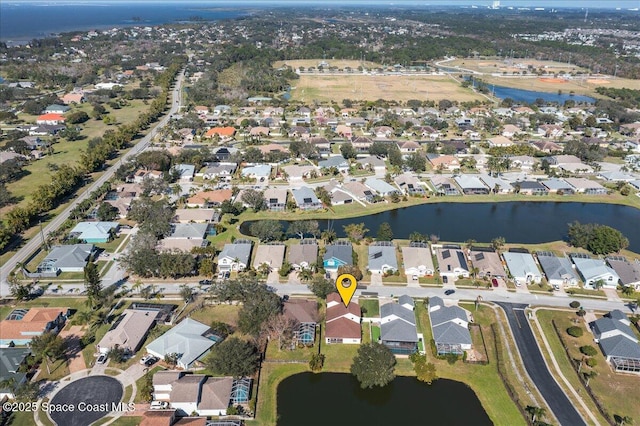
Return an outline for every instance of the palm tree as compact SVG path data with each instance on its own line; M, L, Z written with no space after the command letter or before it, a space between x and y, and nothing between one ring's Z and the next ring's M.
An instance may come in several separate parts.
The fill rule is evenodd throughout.
M480 271L478 267L474 266L470 269L470 273L472 274L474 280L474 284L475 282L477 287L477 281L476 283L477 275Z
M528 406L524 409L532 416L532 422L536 424L536 419L540 419L545 417L546 415L546 409L544 408L533 406Z
M586 381L585 386L588 387L589 387L589 383L591 379L595 378L598 374L596 371L592 370L593 371L584 372L582 373Z
M322 230L321 237L325 243L326 244L333 242L337 237L335 230L331 229L327 229L323 231Z
M312 270L305 268L300 271L298 275L301 280L304 281L309 281L313 278L313 274Z

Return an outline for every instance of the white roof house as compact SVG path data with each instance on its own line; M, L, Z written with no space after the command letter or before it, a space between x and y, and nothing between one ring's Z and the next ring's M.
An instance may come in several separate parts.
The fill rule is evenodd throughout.
M375 178L369 178L364 181L365 186L369 188L373 191L381 196L388 196L394 193L399 193L400 191L395 187L389 184L383 180Z
M148 332L154 323L159 311L151 310L140 310L126 309L120 317L116 321L113 327L109 329L99 343L98 346L100 352L106 354L112 349L117 346L134 354L144 342Z
M225 244L223 249L218 257L218 268L222 271L230 271L234 270L243 271L249 264L252 245L250 241L244 240L237 240L233 243Z
M152 342L147 345L147 352L162 359L169 354L178 354L177 365L184 369L188 369L192 367L196 361L208 352L215 342L204 335L209 332L210 327L190 318L187 318Z
M503 255L510 273L517 284L525 284L540 283L542 279L542 275L539 270L532 255L528 253L505 252Z
M368 269L371 273L378 274L392 273L398 270L398 266L395 247L392 244L388 245L378 245L375 243L368 247Z
M600 259L583 258L575 256L571 256L571 259L575 265L577 270L580 274L587 288L595 289L598 285L595 283L600 282L604 288L617 288L620 278L613 268L607 265L604 260Z
M415 275L421 277L426 276L430 276L434 274L434 267L431 253L428 247L406 247L402 247L402 252L405 274L408 276L413 276Z

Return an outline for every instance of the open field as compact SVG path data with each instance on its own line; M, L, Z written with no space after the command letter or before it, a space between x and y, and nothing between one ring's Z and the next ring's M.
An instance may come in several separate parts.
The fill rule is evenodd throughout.
M438 101L444 99L463 101L486 100L482 96L462 87L458 82L447 76L431 75L374 75L352 74L328 75L303 75L294 82L295 86L291 93L292 99L304 102L318 101L323 102L346 99L361 101L381 99L399 101L414 99Z
M324 60L331 67L336 67L339 69L343 69L350 66L352 69L356 69L360 66L366 69L382 68L382 65L378 63L368 61L350 60ZM311 67L318 67L323 60L321 59L301 59L299 60L294 60L278 61L274 63L274 67L278 68L284 66L290 66L295 69L302 67L308 68Z
M458 67L484 73L480 78L486 82L492 84L520 89L547 92L556 92L561 89L563 93L574 92L579 95L598 96L595 92L595 88L601 86L616 88L623 88L640 89L640 80L632 80L596 74L587 75L588 70L577 66L551 61L541 61L533 59L521 60L516 59L508 63L503 60L493 59L473 59L465 58L444 63L445 66ZM569 79L557 78L554 74L562 72L567 74L574 73L584 73L585 75L576 75ZM541 76L530 75L538 69L549 72ZM520 73L524 71L528 72L526 76L513 76L514 71ZM527 69L530 64L534 69Z

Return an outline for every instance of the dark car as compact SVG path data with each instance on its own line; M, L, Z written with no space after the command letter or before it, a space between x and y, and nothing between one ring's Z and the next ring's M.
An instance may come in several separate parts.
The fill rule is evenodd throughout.
M158 361L158 358L154 357L152 357L150 358L144 362L145 367L146 366L150 366L154 364Z
M443 293L446 295L450 295L455 293L455 290L451 289L447 290Z
M212 283L212 281L207 279L203 280L200 280L199 283L201 285L211 285Z
M497 287L499 286L498 281L496 278L492 278L491 280L493 287Z

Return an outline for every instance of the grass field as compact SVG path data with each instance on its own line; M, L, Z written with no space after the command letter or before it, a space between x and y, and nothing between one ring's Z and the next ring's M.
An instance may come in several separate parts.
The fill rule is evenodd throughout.
M587 74L589 70L573 65L551 61L541 61L533 59L516 59L511 62L495 59L474 59L466 58L447 62L443 65L468 69L483 73L480 78L489 84L493 84L527 90L550 92L556 92L561 89L563 93L574 92L579 95L600 96L595 93L595 88L600 86L616 88L623 88L640 89L640 80L632 80L599 75L577 75L569 80L558 79L554 78L554 73L582 73ZM540 69L549 73L541 76L532 75L532 70L526 69L529 65L533 66L533 70ZM524 70L528 71L526 76L513 76L514 71L520 73Z
M470 89L461 87L460 83L447 76L427 75L415 76L346 74L336 75L303 75L295 83L295 88L291 90L292 99L304 102L318 101L323 102L346 99L361 101L383 99L403 102L412 99L429 100L438 101L444 99L462 101L486 100L482 96L475 93Z
M597 361L597 365L592 369L597 372L597 376L590 381L590 388L613 419L615 415L624 416L630 416L635 419L640 418L640 407L634 399L628 397L636 392L639 381L636 375L616 373L610 368L598 346L594 343L592 334L588 332L583 322L578 325L585 331L581 338L573 338L563 331L572 326L576 325L571 320L577 318L573 312L539 310L537 314L539 321L556 357L559 361L565 376L577 390L584 386L579 382L575 370L566 354L550 321L555 320L565 345L569 348L570 357L574 359L581 359L580 346L589 345L596 347L597 353L594 357ZM580 392L585 400L588 399L586 393ZM588 400L589 405L593 404Z
M335 67L342 69L349 67L356 69L360 66L367 69L374 69L383 67L378 63L368 61L350 60L329 60L328 63L330 67ZM273 66L277 68L284 66L289 66L295 69L302 67L308 68L313 67L317 67L323 61L320 59L302 59L298 60L276 61Z

